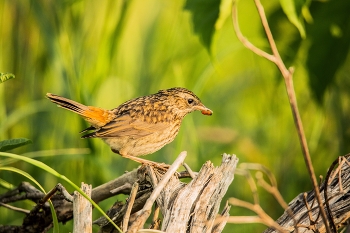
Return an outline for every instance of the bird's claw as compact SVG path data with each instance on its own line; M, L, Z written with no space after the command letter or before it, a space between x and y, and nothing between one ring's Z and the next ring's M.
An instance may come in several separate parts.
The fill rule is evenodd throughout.
M161 170L163 174L164 171L164 173L168 171L171 165L163 163L160 163L152 162L150 163L143 163L143 165L147 165L152 167L158 170ZM176 171L174 174L178 177L180 176L180 173Z

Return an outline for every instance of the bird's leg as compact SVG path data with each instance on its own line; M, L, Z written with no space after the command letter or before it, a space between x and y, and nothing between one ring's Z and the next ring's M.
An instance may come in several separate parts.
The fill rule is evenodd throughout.
M170 165L165 164L163 163L159 163L144 159L138 157L125 154L123 154L118 151L112 149L113 152L121 155L122 157L127 158L139 163L156 167L165 170L169 169Z
M159 163L152 161L148 160L133 156L127 155L121 155L122 157L130 159L136 162L140 163L144 165L148 165L156 168L160 168L162 170L168 170L170 166L170 165L163 163Z

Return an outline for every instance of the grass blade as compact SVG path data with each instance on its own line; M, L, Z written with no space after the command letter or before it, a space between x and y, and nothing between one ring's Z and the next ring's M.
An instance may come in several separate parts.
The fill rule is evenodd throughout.
M103 210L89 197L76 185L73 182L63 175L62 175L47 165L39 161L23 156L15 154L3 152L0 152L0 156L21 160L40 168L53 175L65 181L69 184L90 202L107 220L120 232L122 232L119 227L115 224Z

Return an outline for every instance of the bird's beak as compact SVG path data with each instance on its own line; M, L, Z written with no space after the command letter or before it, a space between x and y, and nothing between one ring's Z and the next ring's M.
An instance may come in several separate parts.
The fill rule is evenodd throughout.
M197 106L197 110L202 111L200 112L204 115L209 115L209 116L213 114L213 111L203 105L204 106Z

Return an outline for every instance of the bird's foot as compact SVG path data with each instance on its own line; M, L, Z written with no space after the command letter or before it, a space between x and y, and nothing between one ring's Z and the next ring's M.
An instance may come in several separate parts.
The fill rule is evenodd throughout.
M171 165L170 165L163 163L159 163L147 160L148 161L143 161L142 164L144 166L149 166L155 169L160 170L165 172L169 169Z
M125 155L120 155L123 157L130 159L134 161L142 164L143 165L148 165L159 170L167 171L170 167L170 165L163 163L159 163L152 161L140 158L135 156ZM111 150L114 152L116 151ZM119 153L118 151L117 153Z
M151 167L152 167L155 172L160 174L163 175L168 171L171 165L163 163L159 163L151 161L150 162L152 163L142 163L143 166L147 165ZM175 171L174 175L177 177L180 177L180 173L176 171Z

